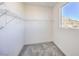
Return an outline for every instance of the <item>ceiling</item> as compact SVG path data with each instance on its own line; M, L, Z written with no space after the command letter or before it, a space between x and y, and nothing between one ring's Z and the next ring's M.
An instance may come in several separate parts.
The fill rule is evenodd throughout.
M25 2L25 4L37 5L43 6L52 7L57 3L55 2Z

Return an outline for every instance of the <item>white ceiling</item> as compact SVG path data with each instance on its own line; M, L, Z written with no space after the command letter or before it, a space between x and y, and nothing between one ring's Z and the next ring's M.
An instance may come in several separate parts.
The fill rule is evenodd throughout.
M25 4L37 5L43 6L52 7L57 3L55 2L25 2Z

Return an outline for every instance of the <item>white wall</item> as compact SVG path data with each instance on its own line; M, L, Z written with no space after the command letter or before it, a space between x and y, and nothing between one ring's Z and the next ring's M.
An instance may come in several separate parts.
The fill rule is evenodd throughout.
M23 4L20 2L5 2L4 4L6 8L7 9L15 14L20 17L24 19L25 19L24 16L25 11L24 10L24 4Z
M20 3L14 2L10 3L12 2L8 3L10 2L6 3L5 3L9 10L18 15L19 16L20 16L26 20L25 24L26 28L25 30L26 32L25 36L26 34L25 39L25 44L33 44L37 43L44 42L52 41L51 36L52 32L51 34L51 21L52 17L51 12L52 14L52 8L44 6L37 5L33 5L29 4L31 5L27 4L25 5L24 3Z
M0 55L5 55L5 56L9 55L10 57L10 55L13 56L14 54L14 56L18 55L23 47L24 43L24 23L20 20L16 19L14 20L8 24L7 23L7 27L6 25L1 31L0 29Z
M53 12L53 21L52 25L53 29L52 28L53 32L52 31L53 35L51 36L53 36L53 40L56 45L63 51L65 55L75 55L75 56L79 55L79 30L77 29L70 29L60 28L59 25L59 18L61 21L61 14L59 10L60 8L63 4L64 3L56 3L58 4L54 7Z
M25 8L26 14L25 15L26 21L26 25L25 23L26 27L26 37L25 44L33 44L37 43L44 42L52 41L51 36L51 21L52 17L51 19L52 15L51 17L52 9L53 8L47 7L36 5L30 5L26 4Z
M48 20L46 21L51 20L52 14L51 16L52 8L50 7L45 7L47 6L43 7L45 6L35 5L33 5L29 4L31 5L26 4L25 9L26 15L25 13L26 20L37 20L35 21L40 20L38 21L43 20Z
M10 16L10 15L5 14L3 16L0 17L0 27L5 26L4 28L0 29L0 55L3 55L3 56L6 55L6 56L9 55L10 56L10 55L13 56L13 55L15 56L19 54L24 45L24 22L22 20L17 19L17 18L13 17L12 15ZM12 7L18 6L17 5L10 6L9 4L7 7L5 5L1 7L5 7L8 8L8 7L11 7L13 11L13 10L16 11L16 9L13 8ZM17 10L18 12L17 13L19 13L21 11ZM15 15L16 13L13 12ZM8 23L7 26L6 23ZM4 10L3 12L6 11ZM9 21L10 23L8 23ZM11 20L12 20L12 21ZM11 22L10 21L11 21Z

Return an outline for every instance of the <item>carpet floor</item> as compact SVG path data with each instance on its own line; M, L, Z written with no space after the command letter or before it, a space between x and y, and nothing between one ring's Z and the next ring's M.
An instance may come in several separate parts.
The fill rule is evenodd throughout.
M59 48L52 42L45 42L47 43L42 43L29 45L25 45L22 50L20 54L18 55L21 56L64 56L63 52L61 52Z

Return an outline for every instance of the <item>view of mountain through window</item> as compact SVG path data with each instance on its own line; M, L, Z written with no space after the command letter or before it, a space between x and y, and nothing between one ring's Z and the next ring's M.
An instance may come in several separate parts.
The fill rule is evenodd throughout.
M62 16L63 26L69 28L69 27L72 28L78 28L79 30L79 3L77 2L72 2L65 4L62 8Z

